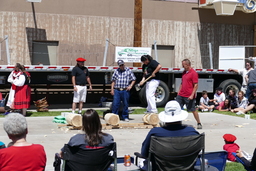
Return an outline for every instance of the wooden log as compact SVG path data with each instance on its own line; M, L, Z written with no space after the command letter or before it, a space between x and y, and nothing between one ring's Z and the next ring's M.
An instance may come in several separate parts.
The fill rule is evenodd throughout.
M151 113L153 114L145 114L142 119L144 123L152 125L157 125L159 122L158 114Z
M50 110L47 108L39 108L38 107L37 112L48 112Z
M148 124L148 122L147 118L149 114L145 114L142 119L143 122L147 124Z
M102 124L102 129L108 129L106 130L113 129L150 129L156 126L160 126L158 125L151 125L143 123L119 123L119 125L115 126L110 125L106 124Z
M66 119L67 123L76 127L81 127L82 125L82 116L79 114L75 114L71 113L67 115L66 114Z
M120 121L119 116L117 114L111 113L107 113L104 118L105 118L106 123L112 125L118 125Z
M158 114L156 114L152 113L154 114L150 114L147 116L147 120L149 124L153 125L157 125L159 122Z
M38 105L35 107L41 108L45 108L49 106L50 105Z
M0 107L0 113L5 113L6 111L5 112L5 107Z

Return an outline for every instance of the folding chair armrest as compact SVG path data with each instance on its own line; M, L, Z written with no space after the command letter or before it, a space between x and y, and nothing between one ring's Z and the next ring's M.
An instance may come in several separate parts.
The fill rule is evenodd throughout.
M142 155L142 154L138 152L134 152L135 158L135 165L138 166L138 158L139 158L148 159Z
M61 159L60 154L59 153L55 153L55 159L53 163L53 167L56 168L53 170L57 171L60 171Z
M141 153L137 152L134 152L134 155L137 157L141 158L146 159L146 157L144 157Z
M244 163L241 158L237 156L235 152L230 153L235 157L237 161L244 165Z

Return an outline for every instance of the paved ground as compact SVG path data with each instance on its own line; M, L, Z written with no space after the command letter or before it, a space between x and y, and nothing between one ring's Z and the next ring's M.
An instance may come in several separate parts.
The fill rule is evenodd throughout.
M255 126L256 128L256 120L250 120L238 117L224 115L213 113L200 113L200 117L203 124L203 129L197 131L201 132L205 132L206 136L206 151L216 151L221 150L224 143L222 136L226 133L231 133L237 136L237 142L241 148L250 153L252 153L255 147L256 137ZM42 144L45 148L47 155L47 162L46 171L53 171L52 165L55 153L60 151L60 148L75 134L80 132L77 130L69 130L64 127L60 129L58 128L56 123L52 123L53 117L27 117L28 125L28 132L27 141L30 142ZM105 132L112 134L115 139L117 143L117 150L118 156L124 156L124 154L129 154L133 155L134 151L140 151L141 145L143 141L149 130L150 129L115 129L111 130L105 130ZM10 142L3 129L0 129L0 140L7 144ZM131 122L142 122L142 115L130 115ZM189 114L189 118L182 123L192 125L196 124L192 114ZM0 127L2 127L3 118L0 118Z

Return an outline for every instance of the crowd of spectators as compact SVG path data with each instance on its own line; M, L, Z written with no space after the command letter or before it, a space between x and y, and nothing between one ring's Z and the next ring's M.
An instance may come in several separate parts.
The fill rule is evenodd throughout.
M199 105L199 109L203 112L207 111L212 112L213 110L224 111L230 111L235 113L238 115L245 114L248 112L255 113L256 111L255 107L256 105L256 89L253 89L252 92L248 98L246 98L244 93L243 91L239 91L237 96L236 97L236 92L234 89L230 89L228 95L227 95L223 92L221 87L218 87L215 92L214 97L213 99L209 99L209 98L206 91L202 91L202 96L200 99Z

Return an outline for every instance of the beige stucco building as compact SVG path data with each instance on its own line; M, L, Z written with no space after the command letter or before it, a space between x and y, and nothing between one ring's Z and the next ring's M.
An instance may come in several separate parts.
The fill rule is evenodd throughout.
M134 30L134 0L44 0L40 3L34 3L34 8L36 20L33 17L33 8L32 3L21 0L0 0L0 21L1 59L0 64L7 64L5 43L4 39L7 34L9 37L9 47L11 64L18 62L28 65L41 63L55 65L75 65L75 59L78 57L83 57L87 59L86 65L97 66L102 65L106 39L109 39L109 45L106 65L110 66L115 65L114 58L115 46L133 46ZM167 67L181 67L181 59L188 58L192 60L193 67L198 68L205 68L209 67L209 59L208 44L212 43L214 69L218 67L218 53L220 45L254 45L254 26L256 18L254 13L247 14L237 10L233 16L216 16L214 9L202 9L198 8L198 3L193 0L187 1L186 0L174 1L142 0L142 39L141 43L142 47L152 47L153 42L156 40L159 47L159 59L160 63ZM253 48L246 48L246 55L253 56Z

